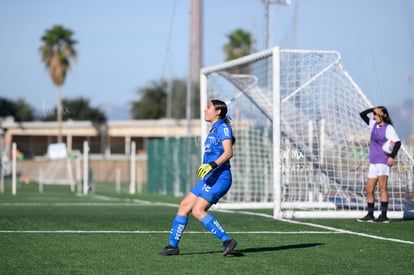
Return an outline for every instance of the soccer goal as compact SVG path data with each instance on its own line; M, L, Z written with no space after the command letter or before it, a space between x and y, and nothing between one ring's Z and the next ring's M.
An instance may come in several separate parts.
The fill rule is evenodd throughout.
M335 51L317 51L281 49L276 47L238 59L207 68L201 69L201 113L209 99L216 98L224 100L228 105L236 142L232 161L233 185L231 190L217 207L224 208L273 208L275 218L310 218L337 217L348 218L366 215L366 199L365 186L367 177L369 146L369 130L358 114L373 105L343 67L339 53ZM390 194L388 217L393 218L402 218L413 213L414 206L413 159L402 146L391 172L388 187ZM202 122L202 141L207 136L208 125ZM376 192L376 206L378 211L380 193Z
M75 192L75 174L77 179L79 178L80 164L79 152L73 157L68 156L68 153L66 148L66 144L62 143L56 143L54 144L49 144L47 154L47 160L45 160L39 170L39 178L38 183L39 187L39 191L41 194L44 190L44 185L69 185L71 192Z

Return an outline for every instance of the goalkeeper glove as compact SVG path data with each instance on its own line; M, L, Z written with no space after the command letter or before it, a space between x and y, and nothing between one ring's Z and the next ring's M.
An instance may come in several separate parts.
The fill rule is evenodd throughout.
M197 170L196 174L201 178L203 178L215 168L217 167L217 163L215 162L211 162L207 164L201 164Z

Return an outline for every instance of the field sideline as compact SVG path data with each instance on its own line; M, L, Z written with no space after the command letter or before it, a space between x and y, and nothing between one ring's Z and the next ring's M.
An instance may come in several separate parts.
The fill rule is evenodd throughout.
M33 184L19 186L17 195L13 196L7 191L0 195L0 263L2 274L195 274L207 269L210 274L334 274L409 274L414 268L414 220L391 220L391 224L359 223L352 219L272 220L270 210L238 211L214 211L214 215L218 218L229 234L240 243L233 254L226 257L221 256L221 243L209 234L192 216L180 245L181 255L173 257L161 257L156 254L167 244L170 225L175 213L179 199L149 195L118 195L102 190L93 195L81 196L71 194L66 187L48 186L41 195Z

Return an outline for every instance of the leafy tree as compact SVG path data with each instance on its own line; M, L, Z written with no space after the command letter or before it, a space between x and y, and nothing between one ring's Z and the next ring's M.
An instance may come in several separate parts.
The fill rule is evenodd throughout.
M0 98L0 117L15 116L16 108L15 104L12 101L5 98Z
M167 93L167 83L164 79L159 81L153 81L149 86L138 89L139 100L131 102L130 114L133 119L158 119L166 117ZM180 119L186 117L186 81L179 79L172 80L171 109L171 118ZM195 97L195 101L199 101L199 97ZM199 117L198 111L194 116Z
M0 117L4 117L11 116L17 121L33 121L34 119L34 109L27 103L26 103L24 99L17 99L16 101L12 101L5 98L0 98Z
M51 29L47 29L41 39L43 44L40 48L42 62L44 62L49 71L50 76L57 89L57 113L56 111L58 126L58 142L62 141L61 125L62 119L62 111L61 88L65 80L66 74L70 66L70 60L78 57L74 47L77 41L72 38L73 34L72 30L66 29L60 25L54 25Z
M24 99L17 99L15 102L16 109L15 116L16 121L32 121L35 119L34 112L35 114L34 108L27 103L26 102Z
M88 121L98 122L101 123L106 121L106 116L104 112L96 108L91 107L89 100L81 97L74 99L62 99L62 108L63 120ZM54 112L50 112L41 119L44 121L50 121L54 120L55 116L54 117Z
M174 79L172 82L172 96L171 94L172 99L171 118L180 119L186 118L187 100L187 84L186 80ZM199 88L197 85L193 91L194 94L192 99L193 101L193 106L199 106ZM199 117L199 108L193 108L193 113L191 117Z
M158 119L166 116L166 111L166 88L166 83L163 81L157 82L153 81L150 86L139 89L138 93L141 99L139 101L135 101L131 102L131 110L130 108L131 116L135 119Z

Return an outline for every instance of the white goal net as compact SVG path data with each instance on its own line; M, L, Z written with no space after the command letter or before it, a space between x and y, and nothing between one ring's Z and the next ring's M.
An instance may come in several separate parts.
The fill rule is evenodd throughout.
M365 214L367 202L365 188L367 177L369 145L369 129L358 113L372 106L368 99L342 66L339 53L334 51L310 51L273 48L235 60L201 70L201 112L209 99L216 98L224 100L228 105L236 142L232 161L233 185L231 190L217 207L230 208L274 208L274 217L358 217ZM413 208L413 160L405 149L403 144L389 178L388 187L390 195L388 216L392 218L401 218L409 214ZM202 141L207 133L208 124L202 123ZM376 191L376 208L379 209L379 193Z

